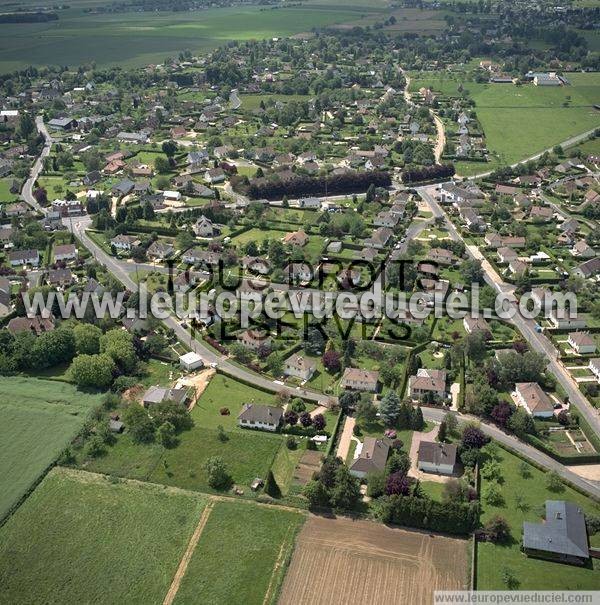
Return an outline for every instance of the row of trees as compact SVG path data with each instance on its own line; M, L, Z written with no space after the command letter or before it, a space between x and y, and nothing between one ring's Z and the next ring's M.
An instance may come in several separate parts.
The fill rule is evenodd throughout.
M453 164L438 164L431 166L425 166L404 170L401 175L401 179L403 183L410 183L448 178L454 176L455 172L455 168Z
M340 174L331 174L326 176L314 177L294 175L284 179L274 178L265 178L253 179L246 188L247 195L252 199L280 199L286 196L297 197L309 195L329 195L364 192L371 186L388 188L391 184L391 178L388 173L379 171L365 172L346 171Z

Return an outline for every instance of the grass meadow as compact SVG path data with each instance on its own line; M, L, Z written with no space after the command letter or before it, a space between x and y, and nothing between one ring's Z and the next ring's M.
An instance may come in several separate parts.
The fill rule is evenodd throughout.
M223 501L215 504L182 581L174 603L178 605L190 605L201 602L205 605L235 604L256 605L270 604L276 602L277 590L285 573L285 562L291 554L295 537L304 520L304 516L298 513L245 503Z
M156 443L136 445L126 433L118 436L115 444L107 448L105 454L97 458L88 459L79 451L77 462L79 467L89 471L163 484L191 490L211 492L203 466L205 461L212 456L221 456L225 462L234 482L246 489L255 477L265 478L283 444L284 437L279 434L239 429L237 425L237 416L244 403L273 404L274 396L252 388L217 374L202 395L191 412L194 423L193 428L180 434L178 446L167 449ZM224 441L219 439L218 425L225 429L228 438ZM220 407L229 407L230 415L220 416Z
M0 530L0 602L13 604L50 603L115 603L142 604L162 602L206 502L203 497L151 485L115 483L94 475L57 468L48 475L36 490Z
M546 500L569 500L577 503L587 512L596 515L600 514L600 507L582 494L566 486L559 493L546 488L544 473L507 451L496 446L493 450L500 466L502 481L498 484L502 499L494 507L486 503L485 496L487 480L482 479L482 524L495 515L500 515L508 521L511 528L511 538L507 544L480 543L478 547L477 568L477 590L508 590L502 579L506 570L510 570L517 580L519 590L592 590L597 588L600 575L600 562L595 558L593 570L526 557L520 550L522 527L524 521L541 522L541 513ZM590 540L597 546L600 534Z
M570 73L566 75L571 85L558 87L537 87L531 84L521 86L477 83L464 80L459 74L439 74L433 71L414 75L411 81L411 91L417 91L422 85L446 96L458 96L458 88L461 83L465 93L475 101L475 111L484 131L487 145L493 160L489 163L457 162L457 171L461 174L470 175L519 161L565 141L569 138L597 127L600 120L600 113L592 105L600 101L600 73Z
M0 383L0 519L28 491L30 487L61 452L81 428L90 410L100 402L99 397L82 393L70 385L60 382L18 377L3 377Z

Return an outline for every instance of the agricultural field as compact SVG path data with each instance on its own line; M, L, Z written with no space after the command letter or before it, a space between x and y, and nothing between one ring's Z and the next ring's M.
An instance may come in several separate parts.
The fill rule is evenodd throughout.
M311 517L299 534L293 556L282 589L280 605L298 605L359 602L413 603L418 604L432 603L434 590L465 590L468 585L468 541L393 528L367 521L358 521L342 518Z
M48 603L85 603L118 602L135 604L161 603L168 590L178 565L206 502L205 497L149 485L115 482L90 474L58 468L52 471L28 499L0 530L0 602L13 604Z
M600 514L600 507L591 500L567 486L559 492L552 491L546 487L545 473L499 447L493 446L491 455L499 463L501 480L499 484L500 498L493 506L486 502L485 494L488 481L482 479L482 524L495 515L500 515L508 521L512 534L506 544L496 545L488 542L478 543L477 562L477 590L507 590L503 577L511 573L519 590L591 590L597 588L600 571L600 565L597 559L593 559L593 568L583 568L531 558L521 552L520 547L523 521L540 522L544 504L547 499L572 501L580 505L583 510L596 515ZM598 546L598 535L591 538L591 544Z
M0 383L0 519L4 516L18 501L45 470L59 455L81 428L92 408L100 404L100 397L83 393L67 383L29 378L3 377Z
M206 605L229 603L243 603L247 605L267 605L276 602L277 592L285 574L286 562L290 557L296 535L304 520L304 515L298 512L232 501L221 501L214 504L178 590L174 603L178 605L190 605L200 602Z
M412 92L418 91L420 87L429 87L447 97L459 96L458 88L462 85L462 94L475 100L474 110L484 130L487 146L492 155L489 163L467 162L457 162L457 170L459 174L469 175L493 169L501 165L512 164L565 141L572 137L597 127L600 115L592 106L600 100L600 76L596 73L570 73L566 75L571 85L558 87L537 87L531 84L520 86L469 82L463 74L440 74L436 72L414 73L409 87Z
M195 52L211 49L231 40L265 39L307 32L313 28L342 23L361 19L366 9L362 7L326 5L317 10L299 7L275 10L256 7L213 8L201 11L146 13L135 12L111 14L85 14L80 3L75 3L70 9L58 11L59 20L47 23L23 24L0 24L0 38L4 41L0 54L0 74L34 65L73 65L94 61L99 65L139 66L153 62L161 62L169 55L176 55L187 48Z

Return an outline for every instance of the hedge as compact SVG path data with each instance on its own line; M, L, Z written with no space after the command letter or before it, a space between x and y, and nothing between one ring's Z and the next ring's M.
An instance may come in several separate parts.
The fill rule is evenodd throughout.
M411 496L392 495L383 497L378 500L379 507L376 513L377 517L385 523L390 523L428 530L461 535L468 535L479 526L480 507L478 502L465 503L455 502L439 502L429 499L418 498Z

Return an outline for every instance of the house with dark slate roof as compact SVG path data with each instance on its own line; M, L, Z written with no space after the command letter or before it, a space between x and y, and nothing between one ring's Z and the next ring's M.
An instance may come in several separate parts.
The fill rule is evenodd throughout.
M283 416L283 410L277 407L248 403L244 405L242 410L238 416L238 425L245 428L251 428L265 430L273 432L277 431L281 424Z
M547 500L545 504L546 508L545 522L541 523L523 522L523 551L529 556L553 560L561 562L579 565L585 565L590 557L587 533L584 513L578 505L572 502Z

